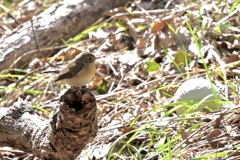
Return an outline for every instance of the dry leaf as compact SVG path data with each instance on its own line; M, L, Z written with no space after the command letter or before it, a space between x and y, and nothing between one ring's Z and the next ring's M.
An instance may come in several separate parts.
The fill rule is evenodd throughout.
M221 121L224 117L225 114L224 113L222 114L217 118L215 122L214 129L218 128L221 123Z
M185 139L185 144L191 144L193 143L189 141L188 138L188 137L185 131L181 131L181 136L184 141Z
M183 140L186 140L187 139L187 135L185 131L181 131L181 136Z
M146 47L146 40L143 38L138 38L136 42L136 48L139 49L145 49Z
M151 28L151 33L155 34L159 31L163 29L165 26L173 21L174 17L169 17L171 18L164 19L160 22L154 24Z
M134 133L133 132L131 133L128 132L134 131L132 130L136 130L137 129L133 127L129 127L125 126L119 130L123 133L123 134L127 134L127 135L128 138L132 137ZM128 134L126 133L129 133L129 134Z
M222 131L220 129L216 129L214 130L208 134L206 138L207 140L218 137L218 136L222 134Z
M73 60L71 59L75 58L75 56L76 56L82 51L75 49L71 49L67 51L64 55L65 55L64 59L66 60L64 61Z
M238 61L240 60L239 55L233 54L228 57L224 59L224 62L227 64Z
M160 38L157 34L156 36L155 34L153 42L153 46L154 50L161 50L160 43Z
M137 128L124 126L121 130L123 133L124 134L128 133L136 129Z

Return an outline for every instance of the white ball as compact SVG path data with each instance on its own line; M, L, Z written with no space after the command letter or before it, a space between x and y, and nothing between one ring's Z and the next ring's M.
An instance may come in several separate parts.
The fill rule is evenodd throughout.
M187 103L187 105L181 105L176 111L178 115L180 115L184 113L184 111L188 110L189 106L192 106L198 104L198 102L199 104L198 107L193 111L202 111L206 106L210 108L212 110L219 110L221 106L220 104L215 101L208 102L204 102L205 101L214 100L221 100L220 94L215 85L213 85L213 89L214 88L216 92L216 96L214 96L214 92L212 90L211 85L209 80L200 78L194 78L186 81L179 87L174 96L174 102L183 102L183 101ZM201 101L203 103L199 103ZM202 101L203 100L204 98L204 101Z

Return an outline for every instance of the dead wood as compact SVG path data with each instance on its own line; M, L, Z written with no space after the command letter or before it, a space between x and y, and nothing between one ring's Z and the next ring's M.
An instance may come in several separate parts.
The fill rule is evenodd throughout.
M53 116L51 120L44 119L34 114L31 104L25 101L19 101L9 108L0 108L0 145L14 147L30 153L42 159L47 159L52 160L57 159L62 160L69 159L75 159L79 155L86 144L93 140L97 133L96 99L95 98L88 89L70 88L61 98L62 104L60 107L58 112Z
M30 52L28 55L21 59L20 65L13 67L21 67L29 62L32 58L36 56L37 51L29 52L37 49L37 47L34 40L33 31L34 30L36 36L36 40L40 49L45 48L57 46L62 43L62 39L66 40L76 35L88 27L96 21L101 17L103 12L112 9L116 7L122 6L128 1L126 0L86 0L77 1L64 1L47 9L47 10L37 16L32 18L33 28L30 22L27 22L23 24L16 29L10 34L5 36L0 39L0 71L1 71L9 67L18 57L23 55L23 53Z

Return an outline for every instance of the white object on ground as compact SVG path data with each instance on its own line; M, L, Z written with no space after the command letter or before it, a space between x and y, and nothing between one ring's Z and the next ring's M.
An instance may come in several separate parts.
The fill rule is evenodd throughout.
M192 106L197 108L193 110L195 111L202 111L206 106L212 110L220 110L221 106L220 104L215 101L220 100L221 100L220 94L215 85L211 84L215 90L216 94L214 97L214 93L211 87L210 81L206 79L200 78L194 78L186 81L179 87L174 96L174 102L187 102L185 103L181 104L181 103L178 104L182 106L175 106L179 108L175 110L178 115L184 114L183 113L187 110ZM183 105L186 104L187 103L187 105Z

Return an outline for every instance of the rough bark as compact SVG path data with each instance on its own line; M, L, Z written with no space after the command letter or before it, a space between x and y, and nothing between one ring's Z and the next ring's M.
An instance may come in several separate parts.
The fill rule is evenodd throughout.
M38 45L40 48L53 47L62 43L61 39L66 40L76 35L85 29L92 24L101 17L103 12L125 4L128 0L84 0L68 1L66 0L59 4L51 7L42 13L32 19L33 23L33 27L37 40ZM1 71L7 68L20 56L24 53L37 49L36 45L34 40L32 27L30 22L26 22L20 26L9 35L4 36L0 40L0 71ZM36 52L31 52L30 55L23 58L21 64L25 64L29 62L36 54Z
M44 119L34 114L30 103L23 101L15 103L12 107L6 108L0 108L0 145L14 147L30 153L42 159L61 160L71 160L77 158L86 144L93 140L97 133L97 127L96 104L95 98L88 89L71 88L60 98L63 103L60 107L59 111L55 114L51 120Z

